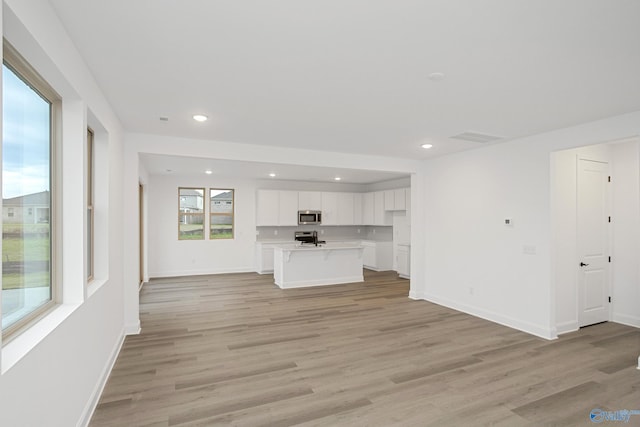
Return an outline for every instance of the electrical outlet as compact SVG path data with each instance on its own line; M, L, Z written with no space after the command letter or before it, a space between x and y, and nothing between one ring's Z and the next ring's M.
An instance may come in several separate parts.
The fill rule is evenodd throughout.
M469 292L470 295L474 295L474 288L472 287L470 287L468 288Z
M278 236L276 235L278 235L278 231L276 228L274 231L274 235Z
M357 231L358 235L359 234L361 233L361 229L358 228Z
M325 234L324 233L324 229L321 229L320 232L321 235Z

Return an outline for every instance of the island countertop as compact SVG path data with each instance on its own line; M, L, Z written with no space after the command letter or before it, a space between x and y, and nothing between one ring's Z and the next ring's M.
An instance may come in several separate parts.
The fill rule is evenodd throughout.
M286 244L282 244L274 245L274 249L278 249L286 251L294 251L331 250L358 249L363 249L362 245L358 243L334 242L327 243L320 243L316 246L312 244L304 244L304 245L292 243Z

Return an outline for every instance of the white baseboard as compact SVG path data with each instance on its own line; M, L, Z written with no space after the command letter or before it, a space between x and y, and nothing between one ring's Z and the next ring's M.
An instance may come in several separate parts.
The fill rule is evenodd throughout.
M310 280L288 281L284 284L276 282L276 285L283 289L287 289L296 288L318 286L340 284L352 283L356 283L363 282L365 278L361 275L359 276L346 276L335 278L330 279Z
M137 322L125 325L124 334L127 335L138 335L141 331L141 327L139 319Z
M615 314L614 312L612 321L618 323L638 328L640 328L640 318L633 316L621 314Z
M417 292L413 298L410 293L411 298L425 300L431 302L459 311L521 331L544 339L551 340L557 339L557 331L555 327L551 328L545 328L539 325L517 319L477 307L476 307L420 292Z
M206 269L184 270L154 271L150 273L150 278L160 278L175 277L190 276L220 274L246 273L255 272L255 268L253 266L248 268L232 269Z
M572 321L558 323L556 326L558 335L573 332L579 330L579 326L578 321Z
M123 345L125 338L125 334L123 329L114 348L111 353L96 385L83 411L77 426L82 427L88 426L94 413L106 385L108 379Z

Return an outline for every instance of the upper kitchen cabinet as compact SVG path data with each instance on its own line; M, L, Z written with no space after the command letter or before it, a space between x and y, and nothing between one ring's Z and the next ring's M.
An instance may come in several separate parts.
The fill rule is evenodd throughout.
M406 210L406 192L410 189L403 188L394 190L394 210Z
M315 191L299 191L298 194L298 210L313 210L318 211L322 210L322 193Z
M256 226L275 226L279 225L279 190L257 190L256 205Z
M354 201L354 225L364 225L363 218L363 193L353 193Z
M337 225L349 225L360 224L355 222L355 197L354 193L337 193Z
M384 210L388 211L392 211L395 210L395 190L387 190L385 191L384 192Z
M410 188L400 188L402 189L388 190L384 191L384 209L387 211L403 211L407 209L407 203L406 201L408 193L410 198Z
M362 196L362 225L374 225L374 193L364 193Z
M385 195L383 191L373 192L374 198L374 221L372 225L392 225L392 217L391 213L385 210L384 197Z
M337 214L338 210L338 202L337 193L329 192L321 192L321 201L322 221L322 225L338 225L338 218Z
M279 191L279 225L284 226L298 226L298 215L299 193L296 191Z
M256 207L256 226L297 226L298 197L298 192L294 191L262 190L257 190Z

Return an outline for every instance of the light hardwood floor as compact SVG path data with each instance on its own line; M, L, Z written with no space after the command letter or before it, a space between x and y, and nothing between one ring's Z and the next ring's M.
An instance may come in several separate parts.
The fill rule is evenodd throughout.
M141 294L142 334L127 337L90 426L207 426L212 425L263 426L449 426L592 425L588 415L593 408L640 410L640 371L635 369L640 349L640 330L613 323L600 324L548 341L440 306L408 299L408 281L397 279L395 273L366 273L365 283L287 290L274 287L271 276L241 274L158 279L145 285ZM627 425L640 425L640 415L635 415Z

